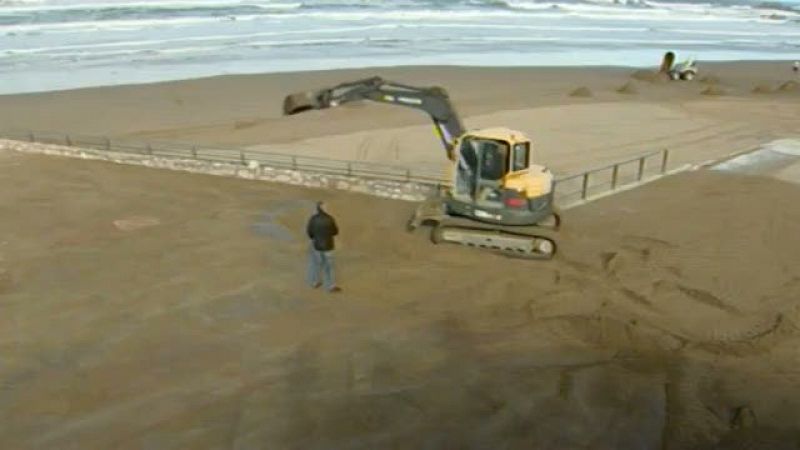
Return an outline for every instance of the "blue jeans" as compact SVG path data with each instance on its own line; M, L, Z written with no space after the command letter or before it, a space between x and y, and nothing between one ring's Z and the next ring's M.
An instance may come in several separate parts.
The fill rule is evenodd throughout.
M309 249L309 255L307 275L307 281L310 286L316 286L320 279L320 272L322 272L323 278L323 283L326 290L330 290L335 286L333 251L319 251L315 249L312 244Z

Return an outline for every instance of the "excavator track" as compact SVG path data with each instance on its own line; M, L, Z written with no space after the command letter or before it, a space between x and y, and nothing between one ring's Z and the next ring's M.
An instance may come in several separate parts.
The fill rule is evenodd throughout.
M557 246L554 240L543 235L535 234L514 233L496 229L479 228L467 226L451 225L441 223L434 226L431 232L431 241L436 244L451 243L486 249L510 257L525 259L544 260L552 259L556 253Z
M555 240L548 236L558 230L561 224L561 217L556 210L542 225L526 226L506 226L479 222L472 219L448 215L441 199L433 198L419 206L408 224L408 231L412 231L422 224L432 225L430 239L435 244L451 243L479 248L515 258L545 260L552 259L558 249Z
M479 222L472 219L448 215L441 198L432 198L420 205L407 225L407 230L411 232L424 223L432 226L430 238L434 244L450 243L470 246L487 250L510 257L537 260L550 260L557 253L557 245L554 239L549 236L560 228L561 221L560 214L556 211L540 225L526 226L508 226Z

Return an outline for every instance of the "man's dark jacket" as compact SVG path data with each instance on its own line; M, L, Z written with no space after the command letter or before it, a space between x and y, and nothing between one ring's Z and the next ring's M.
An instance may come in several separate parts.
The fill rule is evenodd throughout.
M310 218L307 227L307 231L308 237L312 240L315 251L332 251L334 248L334 238L338 233L338 229L335 221L332 216L323 211L319 210L316 214Z

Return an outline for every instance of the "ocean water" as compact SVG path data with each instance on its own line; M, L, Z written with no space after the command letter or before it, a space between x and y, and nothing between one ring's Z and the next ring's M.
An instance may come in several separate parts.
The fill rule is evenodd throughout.
M696 57L699 61L746 59L800 59L800 0L762 2L755 0L553 0L37 0L0 0L0 93L30 92L113 84L146 82L226 74L414 64L507 65L605 65L656 66L664 50L676 51L679 57Z

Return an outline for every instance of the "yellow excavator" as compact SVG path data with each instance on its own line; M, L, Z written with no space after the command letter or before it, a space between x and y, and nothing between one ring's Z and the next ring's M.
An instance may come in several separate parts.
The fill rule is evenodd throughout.
M432 119L450 162L450 184L419 206L407 225L410 232L422 225L432 225L431 240L435 243L447 242L485 248L510 256L531 259L550 259L555 255L557 246L552 234L559 228L561 219L554 206L554 176L546 167L532 163L533 150L531 140L522 132L500 127L466 131L447 94L442 87L414 87L374 77L326 88L288 95L284 100L283 111L285 115L294 115L305 111L326 109L350 102L365 100L413 108L426 112Z

